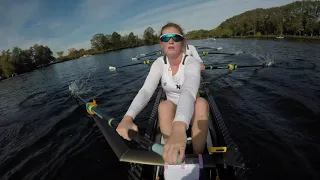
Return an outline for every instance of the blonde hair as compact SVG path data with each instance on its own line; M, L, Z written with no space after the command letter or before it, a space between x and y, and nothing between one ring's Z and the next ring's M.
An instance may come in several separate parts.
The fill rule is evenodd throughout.
M168 28L172 27L178 30L179 34L182 34L180 35L184 36L184 34L183 30L180 25L177 24L172 22L168 22L168 23L164 25L161 29L160 34L160 36L163 35L163 31ZM186 52L186 38L185 38L182 43L182 50L185 54Z

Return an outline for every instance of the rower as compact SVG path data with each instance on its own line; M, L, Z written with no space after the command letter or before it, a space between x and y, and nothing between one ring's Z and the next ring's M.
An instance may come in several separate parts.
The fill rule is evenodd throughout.
M193 57L199 61L200 62L201 70L205 70L205 66L202 59L200 57L196 49L193 45L186 45L185 49L184 50L185 54Z
M204 152L208 127L208 122L209 106L207 100L201 97L196 97L200 86L201 73L199 60L192 56L188 56L183 52L183 48L186 47L186 40L182 28L178 25L174 23L169 23L161 28L160 44L165 55L157 59L152 65L149 73L145 81L143 86L139 91L122 120L117 129L118 134L129 141L128 130L130 129L138 131L137 127L133 122L134 118L139 114L149 101L158 85L161 79L161 84L166 94L167 100L160 103L158 109L160 128L162 134L165 142L163 157L164 161L170 164L177 164L178 158L183 161L185 152L187 140L186 131L191 123L192 127L192 139L193 153L198 155ZM176 156L180 153L179 157Z

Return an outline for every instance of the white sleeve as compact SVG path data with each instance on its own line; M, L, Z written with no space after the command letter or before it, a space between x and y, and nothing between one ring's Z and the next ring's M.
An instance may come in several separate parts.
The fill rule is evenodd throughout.
M174 121L182 121L186 123L188 128L194 113L194 107L197 93L199 89L200 83L200 78L201 74L200 67L200 63L197 61L192 57L190 57L190 58L185 64L185 70L184 77L185 75L185 80L182 86L182 91L178 102Z
M163 63L161 58L158 58L152 65L150 69L149 73L144 83L144 84L135 97L125 115L128 115L134 118L133 119L138 115L147 104L152 96L159 83L159 81L162 75L163 69Z
M198 53L195 47L191 45L189 45L189 49L191 50L192 54L192 56L200 62L203 63L203 62Z

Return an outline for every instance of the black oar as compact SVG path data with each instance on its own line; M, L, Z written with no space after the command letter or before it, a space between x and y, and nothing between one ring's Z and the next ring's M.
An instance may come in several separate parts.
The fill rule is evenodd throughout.
M237 55L237 53L232 53L218 52L213 52L203 51L202 54L204 56L210 54L219 54L232 55Z
M208 47L198 46L194 46L198 49L207 49L220 50L223 48L221 47L216 48L212 47Z
M158 51L152 52L145 54L140 54L140 57L134 57L130 59L132 60L139 60L143 58L155 55L161 55L162 53L160 50Z
M151 64L154 60L155 62L155 59L151 59L149 60L145 60L142 62L131 64L118 67L113 66L109 66L109 70L112 71L117 71L117 69L126 67L133 66L141 64Z
M114 150L118 157L125 158L122 156L126 156L131 157L128 159L133 159L141 163L145 163L140 160L146 160L142 151L131 151L125 147L123 143L118 142L119 137L115 136L115 132L110 129L116 129L121 119L115 119L106 113L100 110L94 99L92 102L87 102L81 97L76 93L72 95L86 105L86 109L89 114L93 116L99 127L112 149ZM227 165L231 165L235 167L239 167L243 168L245 164L239 164L236 162L228 162L229 160L225 158L220 158L212 159L213 157L208 154L204 154L201 159L198 159L199 155L189 154L185 154L185 158L184 160L186 164L190 164L197 163L197 161L201 160L202 165L209 168L216 167L217 164ZM159 155L162 156L165 147L161 144L155 143L141 135L137 131L129 130L128 135L130 139L135 141L150 151L154 152ZM227 153L227 147L211 147L209 152L218 153ZM145 153L145 156L156 159L153 161L158 165L164 165L164 161L160 164L159 163L160 159L151 154ZM177 158L177 164L181 164L182 162L180 159L178 153ZM139 156L134 156L134 153L139 154Z
M241 65L233 64L229 64L226 66L207 66L204 68L209 70L212 69L227 69L231 71L236 69L239 68L257 67L269 67L277 65L273 62L267 62L267 63L256 65Z
M96 115L99 118L108 122L108 125L111 127L116 128L121 120L118 119L116 120L112 117L108 115L102 111L98 109L98 105L97 105L95 100L94 100L91 102L87 102L81 97L77 94L74 94L74 95L78 100L82 101L82 103L86 104L86 109L88 113L92 115ZM128 135L130 139L134 140L140 144L143 145L154 152L162 156L163 150L163 145L156 143L152 142L148 139L140 135L137 131L129 130Z

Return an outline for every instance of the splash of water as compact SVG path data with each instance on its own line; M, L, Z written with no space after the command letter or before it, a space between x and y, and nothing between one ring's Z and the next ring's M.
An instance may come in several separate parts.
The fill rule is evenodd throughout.
M92 87L88 87L86 86L88 82L90 79L91 73L88 73L88 76L84 82L80 82L80 80L76 80L70 83L69 86L69 90L71 93L72 94L85 94L91 91L92 89Z
M73 94L85 94L91 91L93 89L90 87L85 87L84 84L86 83L82 83L78 80L76 80L72 82L69 85L69 91Z
M234 52L234 54L238 55L244 53L244 52L239 50L239 51Z
M216 40L207 39L206 42L207 45L205 45L212 48L216 48L216 50L222 50L223 49L220 45L219 47Z
M255 52L252 52L248 51L248 52L250 55L258 60L263 63L267 63L271 62L271 63L275 64L275 54L271 54L266 52L258 45L257 44L257 40L250 44L253 46L253 51Z

